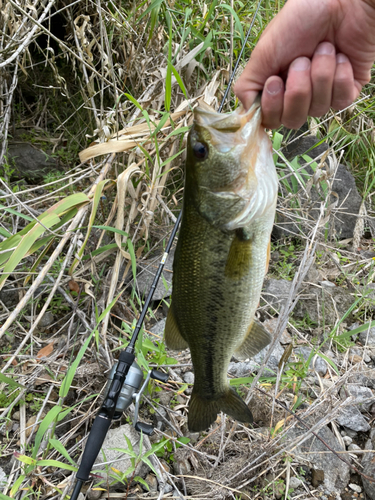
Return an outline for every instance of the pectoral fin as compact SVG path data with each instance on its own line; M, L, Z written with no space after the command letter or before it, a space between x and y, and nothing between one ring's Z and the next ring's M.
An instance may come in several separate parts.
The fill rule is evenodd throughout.
M250 358L254 356L269 344L272 340L272 336L261 324L254 320L250 326L247 334L243 342L237 350L236 349L235 355L241 358Z
M182 350L187 348L188 344L182 336L180 332L177 324L175 318L173 310L173 304L168 311L164 335L165 342L168 348L175 350Z
M232 242L227 259L225 270L225 276L234 280L238 280L249 273L252 260L252 240L247 238L243 230L238 230Z

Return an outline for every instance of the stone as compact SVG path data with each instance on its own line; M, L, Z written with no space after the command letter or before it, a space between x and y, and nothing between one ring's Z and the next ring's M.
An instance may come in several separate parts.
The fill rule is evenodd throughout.
M4 470L0 467L0 487L1 489L5 487L7 483L7 476Z
M325 475L323 470L319 470L313 469L312 472L312 477L311 481L313 486L316 487L317 487L322 484L323 484Z
M229 374L237 378L248 377L252 373L257 373L268 351L269 347L268 346L262 350L251 359L243 362L230 362L228 370ZM278 369L278 365L284 352L284 348L282 347L280 343L277 343L273 350L269 359L265 366L264 373L266 375L275 375Z
M323 318L325 326L335 324L336 320L344 315L355 301L355 297L352 296L348 290L340 287L325 287L319 288L315 286L305 285L300 292L299 299L293 313L294 318L302 320L308 319L319 326L323 326Z
M157 479L154 474L150 474L149 472L145 478L145 480L149 487L149 491L152 492L156 492L158 489L158 483Z
M191 472L192 468L192 467L188 458L188 454L192 453L188 450L179 448L174 454L174 458L173 467L175 475L187 475Z
M86 492L87 498L89 500L99 500L103 492L99 489L100 490L91 489L91 488Z
M332 195L328 203L336 203L336 207L332 211L328 226L329 238L335 238L344 239L353 237L354 230L361 205L362 199L357 189L354 177L345 165L339 163L332 185L332 191L336 193L337 197ZM302 218L298 225L293 218L285 213L278 213L276 222L272 235L279 239L291 233L304 235L314 224L320 214L320 206L325 197L320 186L313 185L307 197L301 190L300 196L305 213L301 214ZM310 134L293 142L283 149L283 153L289 161L302 154L306 154L313 159L322 154L328 147L326 143L318 144L319 140ZM305 169L299 172L307 184L314 172L310 166L305 166ZM299 163L302 167L305 162L304 158L300 158ZM303 218L309 219L307 223L302 223ZM327 231L323 225L322 231Z
M360 342L364 345L373 346L375 346L375 327L374 327L364 331L360 333L359 334L359 338Z
M294 476L290 478L289 486L290 488L297 489L302 483L301 479L298 478Z
M362 349L355 347L353 347L349 349L349 359L351 360L358 357L360 359L359 363L360 362L364 361L365 363L369 363L371 360L370 356L366 353L364 349Z
M45 328L49 326L55 322L54 316L50 311L46 311L42 318L41 319L38 326L41 328Z
M28 143L22 142L18 142L13 144L11 142L8 147L7 157L8 161L14 170L10 177L13 179L25 179L30 182L33 183L43 180L43 177L53 171L57 174L55 175L61 174L61 168L59 168L57 163L54 159L49 157L46 153Z
M362 470L363 474L371 478L375 478L375 453L374 451L365 453L363 455L361 464L363 469ZM364 489L370 500L375 500L375 483L368 480L362 476L362 482ZM365 450L375 450L375 432L371 432L370 439L368 439L365 446Z
M300 453L304 461L308 455L308 460L312 467L312 483L314 487L324 484L324 488L330 493L337 491L341 491L348 483L350 478L350 467L336 456L330 453L326 453L327 449L325 445L314 436L310 436L301 444L296 446L293 450L294 457L297 461ZM333 432L326 425L318 431L318 435L325 441L330 448L338 452L345 450ZM285 438L293 444L297 438L302 439L306 434L306 429L298 423L296 426L288 430ZM304 422L311 427L314 425L316 417L307 417Z
M363 387L358 385L349 383L343 386L340 391L340 398L344 400L351 396L353 397L353 404L357 406L360 411L369 411L371 406L375 402L375 398L374 391L367 387Z
M278 318L272 318L265 320L263 323L264 328L273 336L275 335L276 330L278 323ZM292 342L292 338L290 334L288 332L286 328L282 333L280 339L280 343L283 344L289 344Z
M292 282L283 279L279 280L271 278L265 281L263 288L261 299L261 305L264 305L264 303L268 303L270 307L271 313L274 309L279 312L282 308L287 302L289 295Z
M14 307L19 301L19 297L18 290L13 289L11 286L5 286L0 292L0 301L2 301L7 308L10 309Z
M152 333L160 336L161 338L164 334L165 326L166 322L166 318L163 318L163 319L159 321L154 325L150 328L150 332L152 332Z
M94 466L94 473L96 474L100 471L100 475L103 479L100 484L107 484L107 482L113 485L115 481L113 477L112 470L108 476L107 471L112 467L123 473L131 466L130 456L124 452L115 450L114 448L127 450L128 446L124 436L128 437L132 445L134 452L138 454L139 452L140 434L128 423L117 428L109 430L95 464L100 464L104 462L104 455L107 465ZM136 469L136 474L144 479L149 469L144 462L140 462ZM142 448L145 453L151 446L148 436L143 435L143 443ZM132 472L129 472L128 478L132 477Z
M157 257L159 258L148 259L140 263L137 274L136 283L140 296L147 296L150 290L154 278L161 260L162 256ZM152 300L159 301L171 295L172 291L172 276L173 264L175 249L173 248L170 252L164 266L162 274L155 289Z
M188 371L183 375L183 379L185 383L192 384L194 384L194 373L190 371Z
M358 485L353 483L351 483L348 485L350 489L358 493L361 493L362 492L362 488Z
M351 443L348 447L348 451L355 452L362 451L361 447L354 443Z
M319 375L323 376L326 374L328 367L326 361L322 359L319 355L315 354L311 359L309 365L309 370L316 371ZM293 350L296 356L302 356L305 362L308 360L312 351L310 348L304 347L299 347Z
M348 406L342 409L341 409L339 414L336 418L338 424L346 428L356 432L365 432L369 431L371 427L362 415L359 410L356 406Z
M350 446L353 440L352 439L350 436L345 436L347 435L343 436L343 440L346 446Z

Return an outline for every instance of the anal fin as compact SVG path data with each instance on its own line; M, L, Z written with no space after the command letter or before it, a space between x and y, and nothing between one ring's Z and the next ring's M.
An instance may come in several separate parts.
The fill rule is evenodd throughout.
M240 346L236 350L235 355L245 359L250 358L254 356L268 345L272 340L272 335L264 328L262 324L254 320L249 327L248 332L244 340Z
M164 334L165 344L166 342L167 347L173 350L182 350L187 348L188 344L181 334L177 324L175 318L172 304L168 312Z

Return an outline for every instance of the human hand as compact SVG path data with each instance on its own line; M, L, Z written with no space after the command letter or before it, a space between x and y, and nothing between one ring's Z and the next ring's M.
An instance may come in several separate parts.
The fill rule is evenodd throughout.
M268 128L277 128L282 124L289 128L299 128L306 120L307 116L322 116L332 107L337 110L343 109L351 104L358 96L363 85L369 82L371 68L375 58L375 0L288 0L280 12L266 28L254 50L248 63L234 87L234 91L247 110L257 95L262 90L263 125Z

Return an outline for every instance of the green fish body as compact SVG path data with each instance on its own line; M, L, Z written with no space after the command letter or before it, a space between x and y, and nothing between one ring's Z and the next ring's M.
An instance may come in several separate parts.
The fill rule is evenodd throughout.
M219 114L206 106L195 109L194 123L188 138L183 213L174 261L172 301L165 328L165 338L168 348L180 350L189 347L194 368L195 380L189 407L188 426L191 431L204 431L215 421L219 410L242 422L252 422L251 412L239 395L228 385L227 370L231 357L235 353L247 358L255 355L271 341L271 337L254 318L269 260L270 238L275 213L277 193L277 177L272 157L271 143L261 124L261 110L257 102L246 113L240 109L228 115Z

